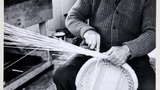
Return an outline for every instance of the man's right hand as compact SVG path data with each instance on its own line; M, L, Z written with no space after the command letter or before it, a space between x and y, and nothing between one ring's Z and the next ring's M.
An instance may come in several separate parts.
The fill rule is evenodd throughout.
M85 40L85 43L89 45L87 46L91 49L94 49L99 52L100 50L100 39L101 41L100 35L96 32L92 30L88 30L90 31L85 32L84 36Z

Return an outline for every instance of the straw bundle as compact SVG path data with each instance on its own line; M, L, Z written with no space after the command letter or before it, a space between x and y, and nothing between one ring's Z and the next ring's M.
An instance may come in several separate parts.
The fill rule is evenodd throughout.
M46 36L42 35L38 33L36 33L23 29L19 28L9 24L5 23L4 26L4 41L5 39L4 45L8 45L23 46L27 46L31 47L40 48L45 50L58 51L71 52L81 54L87 55L100 58L106 58L107 56L95 51L93 51L79 47L75 45L68 43L64 41L52 38L50 38Z

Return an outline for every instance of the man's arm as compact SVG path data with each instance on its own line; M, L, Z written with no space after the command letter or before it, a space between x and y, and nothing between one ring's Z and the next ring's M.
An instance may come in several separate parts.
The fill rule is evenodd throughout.
M85 38L83 37L85 32L89 30L95 30L94 28L85 23L86 19L88 19L89 15L91 14L92 4L92 0L77 0L73 7L71 8L69 12L65 22L66 26L69 30L69 31L75 35L75 36Z
M132 58L148 54L150 52L155 48L155 30L156 14L156 0L146 0L146 2L145 2L142 14L142 25L141 27L142 33L139 37L135 39L124 43L126 45L129 47L131 54L130 60L131 58L132 60Z
M77 0L77 1L74 6L73 6L69 12L68 17L66 19L66 26L75 36L80 37L85 39L86 44L88 44L88 48L92 49L96 49L94 50L99 51L100 47L100 35L96 32L94 28L85 23L86 19L88 19L92 11L91 12L92 6L92 0Z
M124 64L128 58L131 59L135 57L137 57L142 56L147 54L155 48L155 26L156 12L155 14L156 10L156 4L155 0L146 0L146 2L145 2L142 14L142 25L141 29L142 34L137 38L133 40L126 42L125 41L123 46L115 46L111 48L111 49L104 53L105 54L109 56L106 60L109 61L115 65L120 66Z

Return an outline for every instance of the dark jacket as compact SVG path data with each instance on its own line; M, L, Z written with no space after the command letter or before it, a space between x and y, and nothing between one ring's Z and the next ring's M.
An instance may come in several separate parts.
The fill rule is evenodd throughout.
M83 34L87 31L89 30L93 30L99 33L101 37L101 52L107 51L111 46L120 46L124 44L126 44L129 48L131 52L131 58L137 57L148 54L151 51L155 48L155 29L156 9L156 0L121 0L117 7L116 6L114 0L77 0L77 1L74 6L73 6L69 12L68 16L66 19L66 26L75 36L83 38ZM89 24L85 23L86 19L89 19Z

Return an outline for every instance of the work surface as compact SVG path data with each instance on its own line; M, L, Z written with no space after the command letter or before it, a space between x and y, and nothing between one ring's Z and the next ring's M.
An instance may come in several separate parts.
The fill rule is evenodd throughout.
M32 79L30 81L18 88L15 90L56 90L56 88L55 83L54 85L52 78L52 74L51 76L53 69L53 67L51 67L49 68L43 72L39 75Z
M63 52L58 54L59 55L61 56L58 56L58 59L57 56L58 55L54 53L52 56L53 56L52 61L52 63L53 65L38 75L32 79L30 80L29 81L18 88L15 90L56 90L56 87L52 79L52 77L53 71L54 71L61 65L67 61L72 59L72 58L76 56L76 54L72 53L67 53Z

